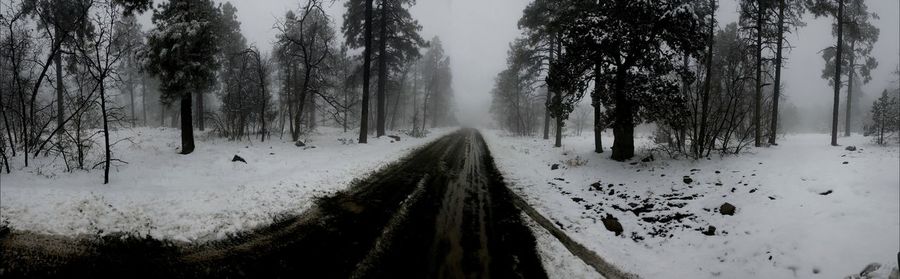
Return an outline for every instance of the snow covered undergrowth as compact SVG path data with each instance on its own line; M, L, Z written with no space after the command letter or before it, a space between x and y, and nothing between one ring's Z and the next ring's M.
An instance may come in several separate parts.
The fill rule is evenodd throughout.
M254 141L235 142L201 133L196 142L197 149L190 155L178 155L175 150L180 146L179 130L160 128L123 129L111 135L117 139L126 139L113 147L114 157L129 163L114 163L108 185L102 185L103 170L66 172L61 159L39 157L28 167L16 166L12 173L0 175L0 222L14 229L61 235L125 233L184 241L203 241L223 238L230 234L268 224L277 218L299 213L310 207L313 199L345 188L356 178L364 176L402 157L415 148L453 131L449 129L435 130L423 139L404 136L396 143L390 137L370 138L368 144L355 144L357 132L344 133L336 129L322 127L306 141L307 147L298 147L288 140ZM248 163L232 162L234 154L244 158Z
M754 149L742 155L698 161L663 159L657 153L655 161L641 162L651 144L648 138L637 139L638 153L634 161L622 163L608 159L609 153L593 154L593 135L563 138L564 148L552 148L552 142L539 139L503 136L501 132L485 130L484 135L499 167L512 188L543 214L554 221L576 240L627 271L648 278L839 278L860 273L870 262L883 264L873 278L886 278L897 263L900 240L900 153L897 146L876 146L867 138L856 136L839 140L844 146L853 145L859 148L856 152L829 146L829 135L807 134L786 136L778 146ZM603 220L607 215L617 219L623 230L619 236L605 228ZM723 215L719 209L726 201L737 208L733 215ZM612 136L605 134L603 140L606 145L612 144Z

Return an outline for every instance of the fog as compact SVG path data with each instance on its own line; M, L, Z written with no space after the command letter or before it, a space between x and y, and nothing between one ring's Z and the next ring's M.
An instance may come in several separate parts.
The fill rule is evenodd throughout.
M463 122L477 121L489 118L490 94L494 78L505 65L508 44L521 33L516 24L529 0L419 0L410 11L423 27L421 34L427 40L434 36L440 37L451 60L454 87L459 118ZM803 116L824 116L830 113L833 90L821 76L824 62L819 51L834 44L835 40L831 33L832 18L815 18L810 14L806 14L803 19L807 24L787 36L792 49L786 50L786 61L783 71L784 97L787 103L796 105ZM872 81L861 86L863 95L872 96L889 87L896 87L900 81L892 73L900 62L900 0L869 0L869 9L881 16L872 23L882 31L871 55L879 61L879 65L872 73ZM237 8L243 31L249 42L265 51L269 51L277 33L273 27L288 9L298 9L300 2L295 0L270 0L266 1L235 0L231 1ZM738 17L738 5L736 0L721 0L717 15L720 27L736 21ZM328 11L336 29L340 29L344 9L342 0L329 3ZM144 15L145 28L149 28L149 12Z

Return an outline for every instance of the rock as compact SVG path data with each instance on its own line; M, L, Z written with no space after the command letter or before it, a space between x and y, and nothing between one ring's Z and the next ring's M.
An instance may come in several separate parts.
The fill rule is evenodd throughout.
M712 236L715 235L716 229L717 228L711 225L706 230L701 233L708 236Z
M847 161L845 161L841 164L845 164L845 165L850 163Z
M387 136L395 141L399 141L401 140L400 136L394 135L389 135Z
M868 278L870 274L880 269L881 265L882 264L876 263L871 263L865 267L859 274L862 278Z
M734 215L736 208L735 206L731 204L726 202L727 203L722 204L719 209L719 212L724 215Z
M686 184L691 184L693 182L692 178L688 176L684 176L683 178L683 182Z
M307 145L303 142L299 140L295 142L295 146L299 147L303 147Z
M551 170L555 170L559 169L559 166L561 165L557 164L552 164L551 166Z
M828 195L834 192L832 191L834 190L827 190L827 191L819 193L821 195Z
M855 151L858 149L854 146L847 146L845 149L845 150L850 151Z
M654 161L654 158L652 154L650 155L649 156L642 159L641 158L641 162L646 162L644 163Z
M607 214L605 218L601 219L606 229L610 231L615 233L616 236L620 235L623 231L623 227L622 226L619 222L617 218L613 217L611 214Z
M237 155L234 155L234 156L231 161L234 162L242 162L246 164L247 162L241 157Z

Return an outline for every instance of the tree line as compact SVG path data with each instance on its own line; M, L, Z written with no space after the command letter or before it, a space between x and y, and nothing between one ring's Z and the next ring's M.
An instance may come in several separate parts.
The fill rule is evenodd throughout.
M299 141L321 124L360 131L358 143L366 143L369 133L379 137L391 130L422 137L429 128L454 124L450 63L437 36L426 42L419 34L421 27L408 11L415 1L347 0L343 26L337 27L325 10L330 1L305 0L276 20L277 35L271 49L262 50L243 36L236 6L228 2L217 4L210 0L170 0L155 6L151 0L4 0L0 12L0 115L3 119L0 146L4 168L10 173L10 161L18 158L27 168L30 159L40 156L53 157L65 163L67 171L102 168L107 184L111 165L127 163L116 156L110 132L120 128L142 126L177 127L181 132L180 154L189 154L195 150L194 131L208 131L231 140L270 140L274 137ZM135 16L151 12L152 27L143 28ZM100 148L104 154L100 160L89 155ZM369 90L374 89L375 101L370 103Z
M634 157L634 126L643 123L655 123L657 128L654 138L665 151L697 158L705 157L714 152L729 154L739 153L748 146L776 145L781 128L779 121L780 101L784 99L782 73L790 43L785 36L803 26L803 15L834 18L833 32L837 42L821 51L826 64L822 75L834 88L834 100L831 145L837 145L838 121L841 88L847 87L844 135L849 136L852 121L855 83L871 81L871 72L879 63L870 55L880 31L870 23L877 15L869 11L865 0L739 0L739 21L720 25L716 16L718 0L691 1L685 0L642 1L534 0L524 10L518 23L523 35L510 44L507 59L507 67L497 75L493 92L492 112L501 127L521 135L532 135L542 124L544 139L548 139L551 126L555 127L555 146L560 148L565 122L581 100L588 96L593 110L595 152L604 153L601 132L608 128L613 131L612 159L621 161Z

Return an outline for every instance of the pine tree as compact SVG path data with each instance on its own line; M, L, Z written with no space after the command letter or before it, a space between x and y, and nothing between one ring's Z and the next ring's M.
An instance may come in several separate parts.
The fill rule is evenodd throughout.
M844 43L843 48L845 52L841 59L843 65L841 74L847 76L847 91L844 136L850 136L852 121L852 104L855 81L860 81L865 84L872 80L871 71L878 67L878 63L871 53L879 37L880 30L871 24L870 19L878 19L877 15L868 11L868 7L863 0L848 0L845 10L845 21L843 29ZM822 56L826 63L822 77L824 79L830 79L836 70L835 58L837 49L829 48L822 51ZM837 33L837 27L832 29Z
M210 0L174 0L162 4L154 12L152 20L156 27L149 34L146 67L149 72L159 77L163 102L171 103L176 100L180 101L182 147L180 154L190 154L194 149L192 114L192 93L197 92L204 92L214 85L219 64L216 58L219 52L218 37L216 26L219 16L219 11Z
M678 81L672 78L679 54L696 54L704 45L704 34L698 21L699 17L691 6L692 2L687 0L641 1L616 0L612 1L583 1L574 8L562 10L576 14L560 16L560 23L565 25L561 40L565 54L579 55L594 59L558 58L567 61L560 72L569 77L576 77L583 68L577 65L586 60L602 66L592 66L599 81L595 84L602 89L599 97L611 120L615 138L612 150L612 159L622 161L634 156L634 125L644 121L664 120L665 113L672 110L684 111L684 97L679 89Z

